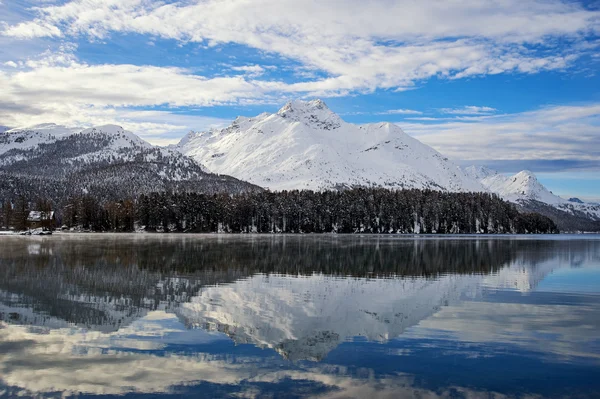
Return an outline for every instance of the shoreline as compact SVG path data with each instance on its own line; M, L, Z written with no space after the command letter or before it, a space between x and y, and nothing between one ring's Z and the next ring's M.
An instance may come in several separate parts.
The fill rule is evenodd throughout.
M117 231L55 231L50 234L27 234L24 232L0 231L0 236L9 237L26 237L39 236L43 237L54 236L95 236L126 235L144 237L195 236L218 237L372 237L425 238L475 238L479 237L484 238L521 237L554 237L577 236L600 236L600 232L572 232L550 233L465 233L440 234L432 233L427 234L423 233L372 233L368 232L346 233L240 233L218 232L147 232L133 231L129 232Z

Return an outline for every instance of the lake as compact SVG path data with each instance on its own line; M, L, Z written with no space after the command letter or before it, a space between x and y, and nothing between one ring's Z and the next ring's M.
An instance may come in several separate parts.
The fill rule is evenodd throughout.
M600 398L600 235L437 237L310 235L301 236L235 235L57 234L47 237L0 237L0 397L77 397L324 398L454 398L555 397Z

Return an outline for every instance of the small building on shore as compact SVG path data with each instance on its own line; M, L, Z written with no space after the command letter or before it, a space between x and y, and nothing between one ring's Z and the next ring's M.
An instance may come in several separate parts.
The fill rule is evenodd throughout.
M30 211L27 218L27 227L30 229L43 228L53 230L56 226L56 222L55 215L54 211Z

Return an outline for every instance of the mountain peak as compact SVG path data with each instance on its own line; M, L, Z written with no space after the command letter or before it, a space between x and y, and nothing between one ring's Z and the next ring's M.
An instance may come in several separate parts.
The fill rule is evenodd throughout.
M547 190L539 182L537 178L534 173L528 170L523 170L512 176L511 180L515 184L520 184L522 188L529 190Z
M523 170L519 172L513 177L530 178L537 179L534 173L528 170Z
M125 129L121 126L112 124L107 124L105 125L95 126L84 130L80 133L83 135L98 133L99 134L103 134L111 138L113 148L123 147L127 147L132 144L148 148L152 147L149 143L133 133Z
M325 110L333 113L325 103L325 102L319 99L309 100L311 101L297 100L292 100L287 102L278 112L279 115L284 116L288 113L293 112L310 112L318 110Z
M342 121L340 117L328 108L328 106L321 99L317 99L309 101L297 100L290 101L283 106L277 113L281 118L303 123L309 126L316 127L323 130L331 130L339 128L341 125Z
M483 191L484 187L477 181L468 177L454 164L438 152L406 134L395 124L384 122L359 125L347 123L329 109L323 101L318 99L310 101L290 101L275 114L263 114L251 118L239 117L229 127L216 132L187 136L180 144L177 149L215 173L228 174L272 190L284 190L305 189L318 190L360 186L366 187L409 188L427 188L445 191Z
M184 137L183 136L177 145L178 146L184 146L189 142L195 137L199 134L191 129Z
M124 131L123 127L117 125L111 124L105 124L107 125L94 126L90 128L83 130L82 133L86 133L94 131L98 131L109 134L119 134L124 132Z
M538 180L534 173L528 170L524 170L509 177L499 174L489 176L480 178L480 182L491 191L499 195L505 199L513 202L534 200L550 204L559 204L567 201L555 195L551 192L541 183ZM466 168L466 172L472 175L473 169Z

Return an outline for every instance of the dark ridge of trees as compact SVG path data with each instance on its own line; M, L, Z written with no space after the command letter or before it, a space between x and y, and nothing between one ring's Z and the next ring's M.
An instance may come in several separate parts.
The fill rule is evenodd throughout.
M570 213L547 204L533 200L521 202L517 207L521 212L529 212L539 214L549 218L553 221L561 231L572 232L582 231L591 232L600 232L600 221L590 219L589 216L580 211L574 210Z
M154 193L120 201L101 201L90 195L70 197L58 212L59 223L67 227L96 231L131 231L138 229L154 232L198 232L259 233L341 233L412 234L509 233L558 233L555 223L548 218L535 213L520 213L514 205L488 193L446 193L430 190L390 190L379 188L357 188L352 190L315 192L311 191L249 192L233 195L229 194L177 193L168 192Z
M557 232L556 226L548 218L535 214L522 214L511 204L492 194L484 193L446 193L430 190L390 190L378 188L357 188L352 190L315 192L311 191L295 191L247 193L234 196L226 195L210 196L192 193L175 194L161 193L140 196L135 205L138 224L149 231L170 231L256 233L419 233L438 234L461 233L550 233Z

